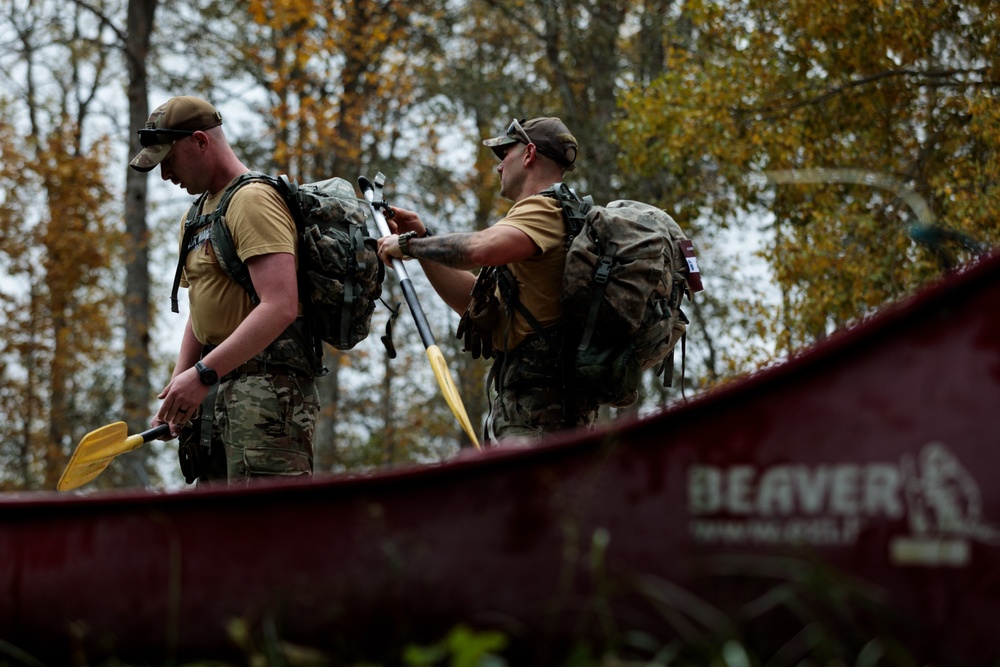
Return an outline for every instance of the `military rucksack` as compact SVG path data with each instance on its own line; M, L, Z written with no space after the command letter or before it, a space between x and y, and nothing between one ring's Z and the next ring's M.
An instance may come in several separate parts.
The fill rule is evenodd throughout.
M543 193L560 201L567 230L567 254L561 298L566 318L575 324L568 328L579 335L571 365L575 369L574 390L595 398L599 403L622 407L636 402L641 372L654 367L666 386L672 383L674 347L684 338L688 321L680 306L683 298L703 289L693 245L670 215L655 206L631 200L619 200L597 207L589 196L581 199L567 185L560 183Z
M188 251L204 242L205 238L194 237L195 230L204 228L220 266L231 278L245 289L255 305L260 302L246 266L239 258L229 228L223 223L229 203L236 191L248 183L263 182L275 188L287 203L297 228L299 297L303 305L307 341L299 341L314 370L322 373L322 340L341 350L351 349L368 335L376 300L380 297L385 270L377 255L377 242L368 231L366 213L349 182L337 177L318 182L299 185L285 176L275 177L255 172L247 172L228 185L216 210L206 215L199 215L205 196L201 196L189 210L171 297L173 311L178 312L177 291ZM295 337L290 330L283 337Z

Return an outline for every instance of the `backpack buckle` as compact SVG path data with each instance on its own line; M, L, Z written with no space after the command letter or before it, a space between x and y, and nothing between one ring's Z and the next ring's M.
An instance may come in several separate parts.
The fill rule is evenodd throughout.
M593 279L595 283L602 284L607 283L614 262L614 258L617 251L617 244L613 243L609 243L607 252L601 255L598 259L598 263L596 267Z

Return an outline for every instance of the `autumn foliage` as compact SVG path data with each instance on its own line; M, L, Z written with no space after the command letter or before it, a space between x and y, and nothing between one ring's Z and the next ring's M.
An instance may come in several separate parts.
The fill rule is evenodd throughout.
M492 155L479 143L515 118L560 115L581 139L581 158L570 184L602 203L615 198L643 199L666 208L698 245L707 288L690 310L685 386L700 391L767 365L853 324L971 259L1000 240L1000 47L1000 6L987 0L920 2L782 0L558 0L542 3L502 0L367 2L300 0L112 0L92 3L24 3L0 20L0 69L5 85L0 96L0 329L0 487L49 488L78 437L121 413L121 331L133 325L122 316L120 276L168 273L186 196L176 191L154 203L123 179L128 119L121 113L122 81L127 72L131 97L200 94L227 109L226 133L250 166L303 181L386 172L391 202L416 209L440 232L484 228L504 210ZM329 355L317 459L323 471L395 465L448 457L465 438L440 398L404 309L396 323L397 360L389 360L375 336L351 353ZM482 416L484 367L464 357L450 334L456 322L417 273L415 285L476 422ZM122 239L125 201L154 242L170 249L150 267ZM149 52L127 48L126 14L135 8L154 29ZM647 382L642 399L647 407L679 399L678 392ZM376 331L389 317L395 277L388 276L387 307L376 310ZM158 378L149 397L129 396L133 413L155 403ZM169 367L175 350L152 350L158 373ZM150 312L165 303L162 284L153 283ZM149 342L145 330L129 346Z
M997 92L1000 74L996 36L1000 21L995 3L936 1L915 6L888 2L699 2L685 2L682 11L695 27L690 40L673 44L663 74L648 86L635 86L622 96L625 117L618 125L626 162L644 176L670 175L664 202L683 207L684 217L710 229L762 220L756 230L765 236L763 256L771 270L781 307L753 315L775 344L775 354L787 354L858 320L998 242L1000 202L995 195L1000 167Z

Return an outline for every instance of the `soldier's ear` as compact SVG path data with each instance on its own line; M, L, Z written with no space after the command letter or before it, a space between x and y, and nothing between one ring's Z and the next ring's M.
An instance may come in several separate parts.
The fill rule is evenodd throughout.
M532 143L525 145L523 156L524 164L527 165L537 160L539 156L536 145Z

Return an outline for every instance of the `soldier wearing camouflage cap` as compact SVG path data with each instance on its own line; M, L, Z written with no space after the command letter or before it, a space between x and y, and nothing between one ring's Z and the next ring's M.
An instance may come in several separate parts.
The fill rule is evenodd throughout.
M143 149L130 161L130 166L137 171L146 172L150 171L164 159L176 140L193 135L195 131L204 131L222 125L222 116L211 104L197 97L182 96L173 98L153 111L144 127L137 132Z
M506 216L485 230L469 233L431 235L416 213L393 206L394 216L387 221L395 234L379 240L379 255L389 267L393 258L417 258L436 292L462 317L457 335L465 340L465 349L474 355L494 358L490 374L491 409L484 428L485 439L493 443L535 439L561 429L594 424L598 404L578 396L563 381L562 351L568 335L559 298L566 257L566 230L559 202L545 192L574 169L579 147L576 139L559 117L541 117L525 121L513 120L504 133L483 142L499 158L500 195L514 202Z
M313 466L312 440L320 402L309 362L274 354L274 346L288 337L284 333L302 325L296 274L297 233L295 223L281 193L265 183L251 182L236 190L218 223L227 226L240 258L246 265L259 300L255 305L245 290L220 267L210 244L211 213L219 206L227 186L250 171L237 156L224 136L222 116L209 102L193 96L178 96L156 108L138 134L142 150L130 161L130 168L146 173L160 166L160 176L199 197L190 213L181 220L182 258L180 285L188 289L189 313L172 378L158 397L163 400L151 424L170 423L173 436L180 436L180 457L187 481L244 483L255 477L311 474Z

